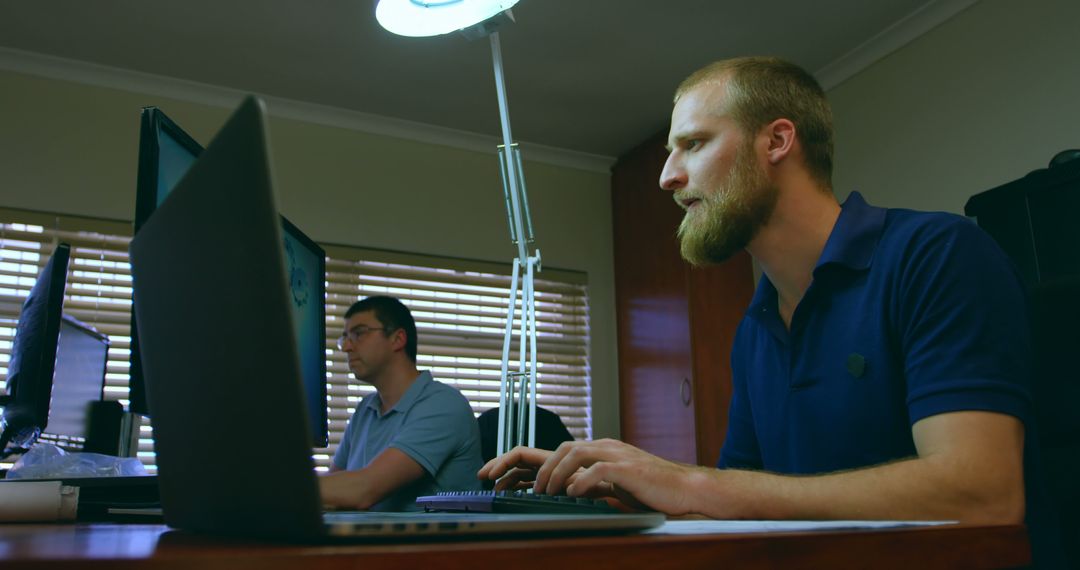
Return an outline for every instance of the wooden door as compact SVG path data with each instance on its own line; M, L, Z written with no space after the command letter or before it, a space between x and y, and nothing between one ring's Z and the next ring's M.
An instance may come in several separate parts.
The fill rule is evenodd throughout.
M621 158L613 169L612 190L621 425L622 439L651 453L676 461L714 465L726 428L727 409L731 392L729 357L735 329L752 295L752 274L749 256L742 252L721 266L693 269L681 259L675 233L683 214L669 193L659 189L658 180L667 154L660 134Z

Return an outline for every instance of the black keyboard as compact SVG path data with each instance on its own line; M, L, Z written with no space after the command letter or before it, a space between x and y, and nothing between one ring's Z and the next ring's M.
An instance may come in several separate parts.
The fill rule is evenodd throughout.
M564 496L535 494L531 492L521 491L490 491L441 492L435 495L417 497L416 503L427 511L479 512L491 513L576 514L609 514L621 512L602 500Z

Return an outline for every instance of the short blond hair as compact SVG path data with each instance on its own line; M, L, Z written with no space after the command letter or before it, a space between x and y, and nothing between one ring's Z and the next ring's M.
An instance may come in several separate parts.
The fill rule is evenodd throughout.
M675 92L674 101L678 101L681 96L702 84L725 81L728 94L726 111L746 133L755 133L762 127L779 118L786 118L795 125L797 138L802 144L807 169L815 180L826 188L831 189L833 145L832 113L823 89L814 77L799 66L775 57L743 57L714 62L694 72L681 83Z

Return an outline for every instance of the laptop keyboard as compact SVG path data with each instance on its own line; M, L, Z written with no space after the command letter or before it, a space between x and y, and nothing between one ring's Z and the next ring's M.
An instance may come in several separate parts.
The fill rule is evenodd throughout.
M610 514L620 512L605 501L561 495L546 495L523 491L488 491L441 492L435 495L417 497L416 503L427 511L545 514Z

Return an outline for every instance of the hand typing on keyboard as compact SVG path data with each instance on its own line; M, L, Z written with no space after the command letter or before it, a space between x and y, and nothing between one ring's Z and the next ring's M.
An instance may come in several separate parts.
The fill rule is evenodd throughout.
M591 498L610 497L631 508L656 510L674 515L693 513L692 494L687 491L696 487L690 481L701 474L703 468L668 461L616 440L604 440L565 442L554 452L523 447L519 447L488 462L478 473L478 478L497 480L496 491L517 489L531 481L534 492L545 495L562 495Z

